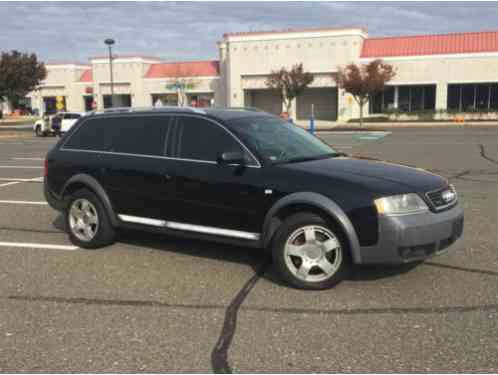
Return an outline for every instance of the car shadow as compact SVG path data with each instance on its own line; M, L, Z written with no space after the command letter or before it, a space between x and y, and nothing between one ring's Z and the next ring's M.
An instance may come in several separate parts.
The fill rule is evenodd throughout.
M120 232L118 242L119 243L166 252L171 252L198 258L205 258L240 264L244 264L250 266L256 272L264 263L271 263L271 256L270 252L266 250L193 239L189 239L156 233L133 230L128 230ZM401 265L377 265L373 266L361 265L354 265L347 279L350 281L372 281L399 276L414 269L419 263L410 263ZM261 277L271 282L284 287L289 287L286 283L281 280L273 267L269 267ZM53 222L53 226L61 231L66 232L64 217L60 213Z

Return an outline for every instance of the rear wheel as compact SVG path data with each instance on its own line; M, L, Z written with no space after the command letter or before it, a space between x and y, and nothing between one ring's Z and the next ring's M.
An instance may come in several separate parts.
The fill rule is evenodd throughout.
M35 131L35 135L38 137L44 137L45 135L45 134L42 130L40 125L38 125L37 127L36 125Z
M350 259L346 241L341 231L332 223L327 222L321 217L312 213L300 213L287 218L279 229L274 240L272 252L274 262L282 278L292 286L303 289L324 289L332 287L341 281L347 274L350 268Z
M72 194L67 200L65 215L66 224L71 242L79 247L92 249L106 246L114 242L116 235L115 230L112 226L103 205L98 197L91 191L87 189L81 189Z

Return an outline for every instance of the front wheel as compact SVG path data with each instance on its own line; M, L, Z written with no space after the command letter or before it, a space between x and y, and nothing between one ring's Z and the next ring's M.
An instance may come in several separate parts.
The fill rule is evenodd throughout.
M288 283L296 288L317 290L330 288L340 282L347 274L350 268L350 259L346 240L340 230L332 223L327 222L321 217L312 213L299 213L288 218L283 222L277 233L273 242L272 255L276 266L282 278Z
M85 189L81 189L72 194L67 200L65 215L66 227L68 230L71 242L77 246L89 249L93 249L112 244L116 238L115 230L112 226L103 205L98 197L92 191Z

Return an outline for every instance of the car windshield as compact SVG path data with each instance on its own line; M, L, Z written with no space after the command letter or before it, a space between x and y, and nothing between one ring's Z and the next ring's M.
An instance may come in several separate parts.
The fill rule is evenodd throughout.
M298 126L275 117L264 116L242 118L230 121L231 127L245 143L267 161L275 164L280 163L286 163L304 161L332 157L340 155L336 151L319 139Z

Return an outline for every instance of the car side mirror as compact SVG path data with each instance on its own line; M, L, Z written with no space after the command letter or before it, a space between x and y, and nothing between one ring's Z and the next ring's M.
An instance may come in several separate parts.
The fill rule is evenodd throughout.
M222 155L218 158L218 162L225 165L234 164L244 165L245 163L245 159L243 153L239 152L225 152L221 154Z

